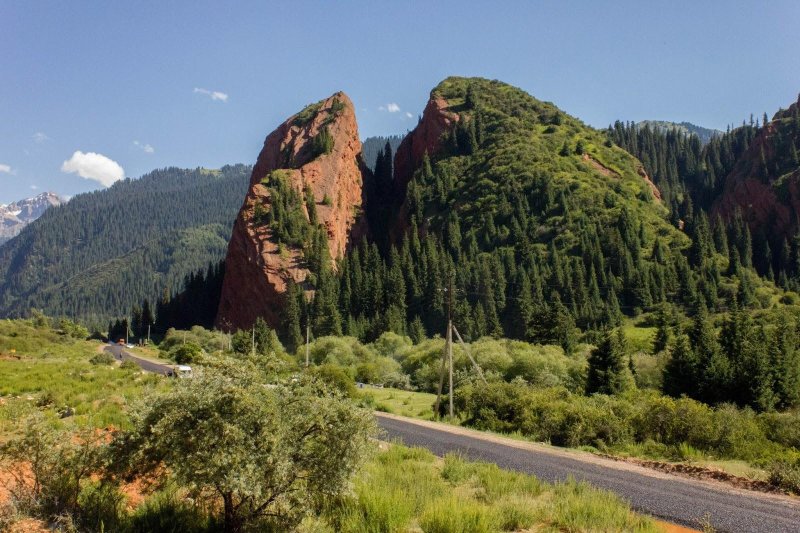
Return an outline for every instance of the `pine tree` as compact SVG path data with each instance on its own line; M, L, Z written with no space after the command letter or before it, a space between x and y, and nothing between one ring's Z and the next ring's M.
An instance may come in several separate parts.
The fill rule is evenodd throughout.
M663 382L662 389L665 394L675 397L686 395L694 396L698 382L698 371L699 361L692 348L686 335L681 334L676 339L674 347L663 372Z
M604 335L599 345L590 354L588 361L589 366L588 371L586 389L587 394L597 393L606 394L617 394L635 387L626 362L627 360L624 338L610 329Z
M292 277L287 284L287 289L284 296L285 302L283 316L283 337L285 341L288 353L294 353L303 343L303 337L301 325L301 311L299 302L299 298L303 297Z
M666 306L662 304L659 307L656 316L657 329L654 341L653 353L657 354L667 350L670 344L672 338L671 327L671 321L668 316Z
M781 409L788 409L800 404L800 352L797 348L797 333L785 312L780 312L772 341L769 345L770 366L772 373L772 379L776 400L776 408Z

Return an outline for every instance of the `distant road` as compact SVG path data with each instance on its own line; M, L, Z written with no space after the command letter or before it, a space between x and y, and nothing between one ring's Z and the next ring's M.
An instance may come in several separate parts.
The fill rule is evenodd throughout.
M125 346L124 347L116 344L105 347L105 351L110 353L119 361L131 360L140 366L143 370L154 373L165 375L172 370L171 365L161 364L142 358L136 356L127 351Z
M398 439L407 445L424 447L440 456L455 451L471 459L494 463L503 468L528 473L548 482L562 481L571 476L577 480L584 480L597 487L616 493L631 504L634 509L666 521L699 529L702 521L707 518L718 532L757 532L761 533L800 532L800 499L736 489L716 482L697 480L671 475L622 462L606 459L583 453L577 453L500 437L467 429L380 413L376 413L377 421L390 440Z

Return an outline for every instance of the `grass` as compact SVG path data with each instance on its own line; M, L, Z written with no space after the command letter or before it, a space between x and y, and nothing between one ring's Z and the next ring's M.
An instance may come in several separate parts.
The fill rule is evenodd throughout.
M376 456L355 484L353 497L330 509L322 518L330 529L345 532L380 532L421 531L435 533L476 533L498 531L660 531L654 522L633 512L627 504L612 494L572 480L553 485L542 482L532 476L500 469L497 465L467 461L452 453L441 460L425 450L393 445Z
M407 391L389 388L366 388L359 391L362 397L371 398L374 404L376 410L398 415L429 420L433 420L433 412L432 407L436 399L436 395L430 393Z
M26 413L38 409L54 420L59 420L60 414L68 406L75 414L63 420L67 423L82 426L109 427L127 427L128 419L126 408L131 400L141 395L147 387L165 387L165 382L157 376L144 374L136 370L121 369L118 365L93 365L88 361L98 353L98 343L72 339L58 334L48 327L37 327L28 320L0 321L0 392L0 435L7 431L11 424Z
M307 518L303 531L382 532L422 531L436 533L455 533L532 530L543 531L659 531L651 520L633 512L626 503L609 493L573 481L552 485L544 483L532 476L503 470L492 464L469 462L454 454L439 459L426 450L395 445L381 445L380 450L355 477L352 495L330 504L321 515ZM92 365L88 360L97 353L98 343L72 339L59 335L47 326L37 327L29 321L0 321L0 440L8 437L14 425L28 413L38 409L44 412L57 424L103 427L127 427L129 402L150 387L168 387L169 381L133 370L123 370L116 365ZM204 518L183 502L157 492L139 509L131 511L130 519L146 528L165 520L185 524L195 521L202 530ZM434 395L387 389L368 389L363 392L401 414L429 412ZM75 408L75 415L60 421L56 412L61 404Z

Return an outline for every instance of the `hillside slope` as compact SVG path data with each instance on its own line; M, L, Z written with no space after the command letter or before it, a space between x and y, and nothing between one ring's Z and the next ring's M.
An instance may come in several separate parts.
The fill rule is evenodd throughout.
M247 185L250 166L236 165L217 170L169 168L152 172L139 179L121 181L108 189L76 196L67 205L47 210L45 214L0 248L0 316L17 316L25 314L32 308L40 308L52 315L67 315L97 325L105 325L109 317L128 314L132 305L145 298L156 299L166 287L179 288L187 274L223 258L229 231Z
M667 209L639 161L609 141L605 134L505 83L477 78L448 78L434 89L418 126L403 139L394 158L393 175L369 174L365 211L373 241L348 249L331 275L335 283L315 283L312 302L271 299L263 316L282 316L283 336L296 346L302 324L309 322L315 335L346 333L368 340L387 330L419 337L443 331L447 309L447 285L453 279L453 314L462 333L469 338L492 335L569 345L574 339L574 324L587 329L618 321L622 311L631 314L666 299L691 301L696 294L681 290L681 282L700 287L716 300L716 286L704 282L704 274L692 274L684 253L690 243L687 237L667 220ZM232 274L235 263L226 263L226 280L233 275L250 288L259 281ZM359 243L358 237L350 234L350 242Z

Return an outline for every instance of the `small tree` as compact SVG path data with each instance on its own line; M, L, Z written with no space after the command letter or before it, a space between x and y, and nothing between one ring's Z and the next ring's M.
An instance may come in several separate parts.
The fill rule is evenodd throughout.
M635 385L627 363L625 343L621 330L616 334L612 331L606 332L599 346L591 352L588 361L589 366L588 371L586 389L586 393L616 394L634 387Z
M166 394L149 398L142 409L133 411L133 429L117 437L112 445L119 467L130 476L148 475L157 472L187 489L193 497L210 499L210 507L220 509L224 531L237 532L245 529L288 530L296 526L307 512L315 511L343 494L352 475L371 449L370 439L374 432L374 422L369 412L357 408L340 393L305 375L299 382L266 386L266 376L252 364L217 359L215 368L205 367L190 380L181 380Z

